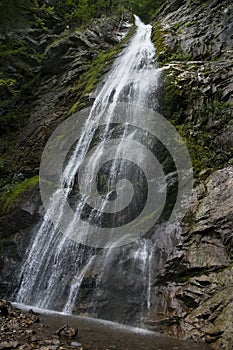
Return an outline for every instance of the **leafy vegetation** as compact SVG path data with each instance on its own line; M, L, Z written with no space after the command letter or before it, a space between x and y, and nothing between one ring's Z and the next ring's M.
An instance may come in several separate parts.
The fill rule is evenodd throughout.
M150 0L133 0L129 1L130 5L130 9L132 12L133 13L137 14L143 21L148 22L152 19L155 14L157 9L161 7L165 2L162 0L156 0L158 1Z
M152 30L152 41L156 49L156 53L157 59L160 65L163 65L171 62L172 61L187 61L191 59L191 55L183 53L177 42L176 52L172 51L166 46L165 42L165 38L166 34L167 34L162 25L161 22L157 21L153 23ZM180 27L180 22L177 22L176 27L175 25L175 30Z
M189 22L186 24L186 27L190 27L196 24L198 22L194 20Z
M161 6L165 2L162 0L156 0L158 1L150 0L95 0L97 1L89 0L67 0L64 2L58 1L54 7L55 11L58 6L63 13L64 19L68 22L72 24L74 22L77 24L81 24L86 23L93 18L97 18L103 15L107 15L109 16L119 14L125 12L130 12L136 14L146 22L149 22L153 16L157 8Z
M89 0L52 0L48 1L44 0L1 0L0 5L0 26L6 34L9 29L11 30L17 27L26 25L29 23L33 23L37 26L45 30L48 29L49 20L50 20L55 16L62 20L63 25L78 26L86 24L94 18L98 18L104 15L110 16L119 14L127 11L136 14L144 20L148 22L153 16L155 12L164 2L163 0L159 0L155 1L151 0L95 0L97 1Z
M33 187L37 184L39 180L39 176L34 176L34 177L27 179L26 179L20 183L17 184L6 188L5 192L1 195L0 200L1 205L2 203L2 210L3 212L7 212L19 197L27 190Z
M0 26L2 30L6 33L10 30L20 27L24 27L29 24L33 22L42 26L43 28L44 22L43 18L44 18L54 14L53 7L49 6L47 1L31 0L1 0L0 5Z

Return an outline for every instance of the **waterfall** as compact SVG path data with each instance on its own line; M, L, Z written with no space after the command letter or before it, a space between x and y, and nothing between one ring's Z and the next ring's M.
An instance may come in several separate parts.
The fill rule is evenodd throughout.
M83 279L85 275L85 274L90 267L92 263L94 256L90 258L88 262L79 273L79 274L72 283L71 288L70 286L69 296L66 304L64 307L63 311L66 313L71 314L74 306L76 297L78 293Z
M81 212L88 216L90 222L104 224L103 219L99 212L108 211L108 204L114 202L115 189L114 184L127 176L133 178L133 182L141 189L144 185L143 174L137 171L137 167L122 160L116 160L122 156L123 143L119 143L114 161L108 163L104 169L104 174L100 179L100 188L103 192L99 206L101 210L93 210L87 214L84 210L86 201L91 199L87 196L81 199L73 189L76 184L76 175L94 139L104 141L113 138L114 134L120 134L122 140L131 140L139 137L136 129L126 126L120 129L117 125L113 125L113 117L119 103L156 109L158 105L157 95L161 70L156 66L154 46L151 41L151 26L143 24L139 18L135 16L137 31L127 46L116 59L103 85L98 94L87 118L80 138L76 144L65 165L61 181L65 198L70 201L75 209L74 219L67 223L66 231L69 234L63 235L50 219L55 212L58 221L63 217L64 207L57 192L50 200L50 205L47 209L42 223L36 231L30 244L20 274L20 284L15 297L16 302L35 306L41 308L52 309L70 313L83 311L104 318L125 322L123 310L134 305L136 318L140 318L144 310L150 307L150 299L152 279L153 251L154 247L151 238L143 238L123 247L109 247L103 250L93 246L89 247L69 238L73 235L75 221ZM88 173L82 173L82 186L85 191L90 194L90 183L96 182L96 174L106 146L99 147L91 155ZM127 215L132 216L141 211L140 205L133 204L130 210L124 212L123 216L112 215L104 219L108 224L110 236L114 234L110 227L117 226ZM104 114L108 116L106 124L98 133L98 138L95 137L99 121ZM144 197L135 198L143 203ZM128 299L124 297L125 292L129 294ZM140 114L134 118L143 118ZM78 232L82 235L88 232Z

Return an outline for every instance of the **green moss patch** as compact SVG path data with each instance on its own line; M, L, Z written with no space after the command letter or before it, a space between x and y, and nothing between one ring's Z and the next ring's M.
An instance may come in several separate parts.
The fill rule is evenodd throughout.
M16 201L25 191L30 189L34 187L39 181L39 176L35 176L33 177L25 180L9 188L2 194L0 198L0 202L2 205L2 211L5 213L9 210Z
M227 151L220 147L217 138L223 131L226 125L230 124L232 117L232 106L229 104L217 99L217 96L210 97L205 95L202 91L202 87L196 80L192 79L184 84L183 81L179 81L179 75L182 67L176 70L170 68L164 75L164 83L165 87L164 92L162 112L167 119L174 125L185 142L189 151L193 165L195 177L198 179L204 179L213 171L223 167L231 162L232 156L232 149ZM209 120L214 120L213 126L209 126Z
M73 90L77 91L77 95L79 96L78 100L71 108L69 112L69 114L73 114L75 112L79 109L84 107L86 98L88 95L94 88L96 84L99 80L101 78L102 74L106 67L108 65L111 63L117 52L115 48L106 53L103 52L98 55L94 60L88 67L86 72L80 77L79 81Z
M165 32L162 27L162 24L159 22L154 22L152 27L152 31L151 38L154 45L156 49L156 53L159 60L160 61L162 61L164 56L167 49L166 48L165 41L164 37L166 33Z
M87 106L87 98L89 94L93 91L96 85L100 80L104 73L110 66L113 62L116 56L122 49L125 44L133 34L134 29L118 46L109 50L105 52L100 52L88 66L87 64L86 70L80 77L78 83L74 86L73 90L77 93L77 102L70 108L69 115L70 115L83 108Z
M192 55L183 53L182 51L179 43L176 44L175 52L170 50L169 48L166 44L166 36L167 34L166 29L165 31L161 22L154 22L152 28L152 33L151 38L154 45L156 49L156 53L157 59L159 63L161 66L169 63L173 61L183 61L185 62L190 60ZM177 22L174 27L174 31L178 31L177 30L181 24L180 22Z

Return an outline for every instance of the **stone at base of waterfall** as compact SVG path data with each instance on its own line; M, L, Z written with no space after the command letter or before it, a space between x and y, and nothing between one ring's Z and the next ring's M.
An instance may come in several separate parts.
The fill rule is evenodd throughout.
M77 342L73 342L69 345L74 346L80 347L83 345L81 343Z
M78 329L71 327L67 327L69 326L65 324L56 331L55 334L59 336L63 336L65 337L72 338L76 337L78 333Z
M23 344L25 345L21 345L19 348L19 350L31 350L32 348L33 347L29 344Z
M70 327L66 324L57 331L57 334L53 334L48 331L46 326L41 323L37 314L31 310L23 312L10 304L10 303L4 300L0 300L0 350L8 349L27 350L39 349L42 350L57 350L77 348L82 350L81 344L74 340L77 340L76 336L78 332L77 328Z
M0 316L8 316L8 309L6 304L2 301L0 301Z
M1 343L0 344L0 349L9 349L16 348L18 346L18 342L3 342Z

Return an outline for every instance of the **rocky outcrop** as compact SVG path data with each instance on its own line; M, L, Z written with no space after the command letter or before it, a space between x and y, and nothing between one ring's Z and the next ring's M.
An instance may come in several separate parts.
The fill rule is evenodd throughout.
M121 20L103 19L97 21L83 33L78 31L69 33L64 37L62 35L54 42L46 48L44 56L41 63L41 74L38 86L35 92L36 99L28 121L18 143L21 161L20 171L27 173L39 166L41 154L48 139L55 127L60 123L68 116L71 109L76 102L82 99L82 107L90 105L93 101L85 90L86 86L84 85L79 88L80 81L88 85L89 81L83 81L86 77L82 75L94 64L98 65L98 55L102 52L106 52L115 46L120 42L119 35L125 33L129 30ZM93 88L98 79L93 76ZM97 74L104 74L104 69ZM105 67L107 70L107 60Z
M126 21L131 20L131 16L124 18L103 18L95 21L86 29L82 31L65 29L58 34L51 32L47 33L42 31L29 30L27 34L22 34L33 56L38 57L36 69L32 79L27 82L27 90L23 89L14 103L18 104L19 113L23 113L22 122L19 134L14 140L10 140L14 147L9 150L9 135L6 136L6 141L2 143L1 151L5 160L15 177L19 172L25 178L37 174L43 149L49 137L58 124L62 122L69 114L75 103L79 100L80 108L91 104L93 100L88 94L93 90L101 75L105 73L109 66L111 56L110 51L118 46L122 39L132 28ZM12 63L2 62L5 74L14 78L22 85L21 74L26 80L24 71L20 70L17 64L18 56L13 68ZM5 121L14 107L13 102L7 100L9 104L3 101L1 113ZM99 57L101 55L107 54L104 64L99 62ZM21 64L26 60L27 64L33 66L27 55ZM94 73L89 76L84 74L90 70ZM29 73L32 68L25 67ZM13 175L9 174L10 178L12 182ZM19 124L12 126L14 130ZM12 77L12 68L15 71ZM118 50L112 52L116 54Z
M155 289L154 300L157 316L155 316L154 323L150 320L149 324L160 328L165 333L187 339L208 342L213 349L231 349L233 333L231 317L233 310L233 285L232 252L233 234L232 230L233 220L233 168L231 167L213 173L206 181L195 189L192 200L192 205L183 225L180 243L166 261L165 265L155 282Z
M153 37L157 50L160 64L167 67L164 80L166 87L163 112L177 128L187 143L193 162L194 169L197 179L190 210L187 214L180 230L181 240L172 253L161 262L162 270L154 279L153 296L153 305L146 322L150 327L158 329L165 333L182 338L207 342L212 349L232 350L233 329L231 317L233 310L232 294L233 290L232 250L233 242L233 168L228 166L232 163L232 78L233 71L232 60L232 21L233 7L228 1L204 1L172 1L164 5L154 24Z
M207 1L201 2L197 0L185 1L172 1L167 3L156 19L163 23L163 27L166 33L165 39L167 44L172 50L175 55L178 51L188 56L194 60L216 60L223 56L226 60L231 59L233 42L232 33L233 29L232 24L232 5L226 0L220 2L216 0L212 1Z
M200 177L199 172L210 168L214 169L226 167L232 160L231 146L232 142L232 94L233 90L232 79L233 73L232 58L232 36L233 32L232 21L233 7L229 2L206 1L202 3L194 1L173 1L165 4L153 25L153 40L156 46L159 64L166 67L165 74L166 95L162 112L178 129L180 133L187 141L197 177Z
M17 276L19 272L19 268L21 264L34 230L33 229L38 221L41 219L42 207L38 185L35 187L29 190L25 191L18 201L17 200L8 212L1 216L0 221L0 291L0 295L12 294L18 284Z

